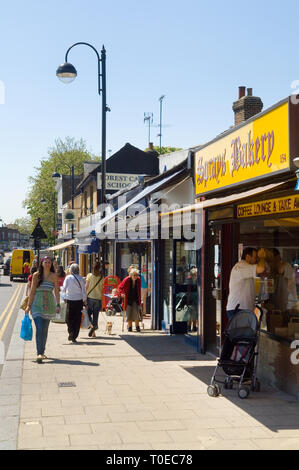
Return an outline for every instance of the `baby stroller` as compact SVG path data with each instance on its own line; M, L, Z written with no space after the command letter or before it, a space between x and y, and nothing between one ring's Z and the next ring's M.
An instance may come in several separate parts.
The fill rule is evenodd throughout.
M219 396L221 389L215 382L224 384L224 388L229 389L233 388L234 382L238 383L238 396L243 399L248 397L250 391L260 391L260 383L256 376L257 359L260 328L263 313L261 308L257 307L260 312L259 320L253 311L247 310L238 310L238 306L235 313L230 320L224 334L225 338L220 356L212 378L207 390L208 395L212 397ZM216 379L218 368L221 368L226 375L224 382Z
M105 294L106 296L110 298L110 300L107 305L106 308L106 315L109 316L113 316L117 314L117 313L122 314L123 310L122 308L122 304L123 300L121 296L117 297L112 297L109 295Z

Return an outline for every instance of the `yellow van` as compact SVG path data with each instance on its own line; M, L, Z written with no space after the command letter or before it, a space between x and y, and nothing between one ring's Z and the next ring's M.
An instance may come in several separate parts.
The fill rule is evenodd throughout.
M15 249L12 253L10 267L10 280L12 281L16 278L20 278L26 281L30 272L34 256L33 250L29 249Z

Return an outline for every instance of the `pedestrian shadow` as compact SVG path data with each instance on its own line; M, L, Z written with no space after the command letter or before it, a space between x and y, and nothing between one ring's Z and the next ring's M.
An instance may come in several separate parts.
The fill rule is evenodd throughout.
M79 360L78 359L72 360L74 359L64 359L52 358L48 357L47 359L43 361L40 365L53 364L73 365L74 366L86 366L97 367L101 365L98 363L91 362Z
M5 284L7 283L4 284L0 282L0 287L12 287L12 284Z
M80 336L80 340L79 338L78 343L82 343L81 339L85 339L89 341L86 342L86 344L90 344L93 342L91 341L100 340L108 340L119 341L123 340L116 334L110 334L112 335L102 336L97 336L90 339L90 337L88 337ZM94 344L98 344L100 343L96 343Z
M85 339L87 340L86 341L82 340L79 340L75 345L89 345L98 346L103 345L112 346L116 345L113 343L101 342L102 339L105 339L103 338L99 338L100 341L92 340ZM71 343L70 345L74 345L75 344Z

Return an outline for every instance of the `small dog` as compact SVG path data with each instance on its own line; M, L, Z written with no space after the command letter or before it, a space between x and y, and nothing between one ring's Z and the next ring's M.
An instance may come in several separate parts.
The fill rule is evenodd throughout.
M106 322L106 324L105 334L108 333L106 334L111 334L113 325L113 322L110 321Z

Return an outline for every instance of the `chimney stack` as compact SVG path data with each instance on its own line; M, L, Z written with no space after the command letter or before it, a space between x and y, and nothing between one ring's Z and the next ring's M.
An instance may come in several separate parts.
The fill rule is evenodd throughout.
M245 96L246 91L246 87L242 86L239 89L239 96L238 100L234 102L232 108L234 112L235 118L235 125L239 124L254 116L262 111L263 105L261 98L253 96L253 89L248 87L247 91L247 95Z
M237 99L240 99L245 96L246 88L245 86L240 86L239 89L239 98Z

